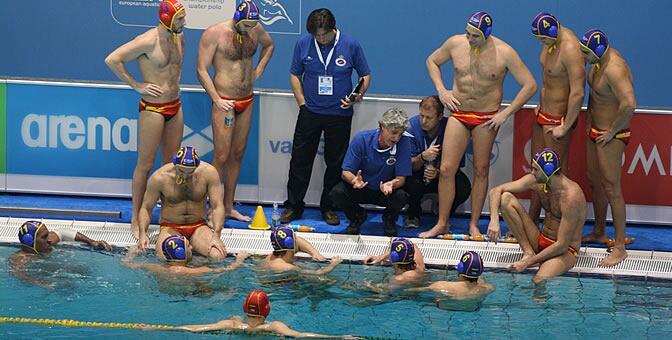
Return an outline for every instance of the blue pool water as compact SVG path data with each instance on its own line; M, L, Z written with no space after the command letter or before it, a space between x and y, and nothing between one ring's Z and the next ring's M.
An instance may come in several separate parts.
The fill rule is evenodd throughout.
M15 278L10 272L7 259L19 248L12 246L0 246L0 316L79 320L87 321L159 324L171 325L212 322L242 314L242 303L249 290L261 289L269 293L272 306L269 320L281 320L296 330L335 334L354 334L368 336L410 339L483 338L616 338L667 337L672 331L672 283L578 277L561 277L549 282L544 289L536 289L530 281L531 274L512 274L504 272L486 272L485 277L498 288L480 304L467 304L441 299L441 305L449 310L438 308L433 294L383 296L361 291L365 281L381 282L392 272L389 267L342 264L324 278L300 281L295 278L285 279L257 271L255 265L260 259L248 259L245 265L235 272L192 280L173 278L157 278L145 272L128 269L118 264L123 254L106 254L65 247L61 247L28 267L31 275L44 278L53 284L53 290L39 288ZM39 338L52 337L85 338L137 337L150 338L212 338L212 334L192 334L161 331L155 332L127 329L82 328L0 323L0 338ZM452 280L455 276L455 270L431 270L431 280ZM245 335L227 335L228 338L253 338ZM310 268L318 265L313 263L300 263ZM153 261L149 258L139 257L139 261Z

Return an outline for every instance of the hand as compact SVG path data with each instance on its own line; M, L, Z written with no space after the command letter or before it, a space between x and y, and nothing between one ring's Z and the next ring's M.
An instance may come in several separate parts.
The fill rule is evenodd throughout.
M101 240L93 240L89 245L95 249L104 249L108 251L112 251L112 247L105 241Z
M504 113L500 111L491 118L490 120L483 124L483 126L487 127L490 129L497 131L506 120L508 116Z
M551 133L554 140L558 141L562 139L567 134L568 130L567 126L565 124L565 120L563 116L561 119L561 124L557 126L554 127L547 132Z
M603 146L610 142L614 137L615 135L615 133L613 129L610 129L598 137L596 138L595 142Z
M439 172L438 168L434 167L432 168L425 168L423 173L424 177L427 181L430 181L434 179L438 176Z
M362 171L360 170L359 169L355 177L352 182L352 185L354 189L360 189L366 187L368 184L368 182L363 181L362 174L361 176Z
M142 95L146 95L156 97L162 96L163 92L162 88L158 85L150 83L141 83L135 88L136 92L140 93Z
M214 101L213 100L213 105L217 107L220 110L226 112L230 112L231 116L233 116L233 110L235 102L235 101L231 100L227 100L219 98L218 100ZM228 117L226 118L232 118L230 117L226 116Z
M510 265L508 269L513 272L521 272L528 268L530 264L528 262L526 259L524 259Z
M379 187L380 185L380 190L383 194L387 196L393 192L393 188L394 184L398 182L400 180L395 178L396 179L391 180L387 182L383 182L381 181Z
M369 265L373 265L381 262L381 260L376 256L368 255L364 258L363 263Z
M138 248L142 251L144 252L149 246L149 239L146 233L142 233L139 238L138 241Z
M330 261L332 263L330 264L336 265L341 263L342 262L342 258L339 256L336 256L332 257Z
M422 152L421 158L425 161L435 161L438 156L440 152L440 146L438 145L432 145L427 149Z
M354 98L352 99L355 99L351 101L349 96L345 96L341 101L341 108L344 109L349 109L356 102L358 102L362 100L362 95L358 93L353 93Z
M500 237L500 225L499 220L491 220L488 226L487 233L488 238L489 237L490 241L497 243Z
M453 92L446 89L443 89L438 91L438 95L441 101L450 111L455 112L459 111L459 110L458 106L462 104L453 96Z
M312 255L312 259L315 261L320 262L324 262L328 260L323 256L321 254L317 253L317 254Z
M242 262L251 255L246 251L240 251L236 256L236 260L240 262Z
M212 248L214 248L219 251L222 255L226 256L226 250L224 245L220 237L218 237L215 233L212 238L209 245L209 249L208 254Z
M540 109L541 106L538 104L534 109L535 118L539 113Z

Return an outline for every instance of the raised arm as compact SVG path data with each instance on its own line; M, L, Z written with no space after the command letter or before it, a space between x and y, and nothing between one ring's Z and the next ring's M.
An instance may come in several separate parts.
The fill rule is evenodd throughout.
M265 30L261 24L257 24L257 26L260 31L258 35L258 41L262 48L259 56L259 60L257 66L255 70L255 81L259 79L263 73L266 67L272 56L274 49L274 43L271 37Z
M424 272L425 270L424 256L420 248L415 244L414 245L413 243L415 252L414 259L416 265L416 269L415 270L419 272Z
M216 268L211 270L212 273L222 273L232 271L240 267L245 260L250 254L244 251L242 251L237 254L236 259L233 263L226 267L222 267Z
M313 260L321 262L326 261L326 260L312 244L303 238L297 235L296 237L297 247L298 250L309 254L312 256Z
M336 266L342 262L342 258L340 256L336 256L331 259L331 263L328 265L318 270L312 270L300 269L300 273L312 275L321 275L326 274L332 271L336 268Z
M137 81L128 71L125 66L126 62L136 59L142 55L149 52L153 49L156 37L151 30L146 33L140 35L131 41L121 46L109 54L105 59L106 64L120 80L131 86L135 90L142 95L159 96L162 94L162 90L158 85L152 84L147 84Z
M205 30L201 37L198 50L197 69L197 78L206 92L213 102L217 103L220 99L219 95L216 90L214 83L208 71L212 65L217 46L217 31L212 27Z
M491 189L488 195L488 199L490 208L490 222L488 227L487 234L491 241L498 241L500 234L500 225L499 216L502 193L507 192L514 194L532 190L536 184L536 180L533 174L527 174L515 181L502 184Z
M102 240L94 240L79 232L76 232L74 239L75 241L82 242L87 244L95 249L104 249L108 251L112 251L112 248L106 241Z

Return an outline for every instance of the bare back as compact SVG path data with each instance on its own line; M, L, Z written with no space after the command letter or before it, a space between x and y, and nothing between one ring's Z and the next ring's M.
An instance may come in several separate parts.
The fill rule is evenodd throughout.
M177 99L179 95L179 85L184 57L184 37L182 33L178 35L177 44L172 37L161 37L158 31L162 27L157 27L146 32L137 38L150 41L151 46L146 53L139 55L137 59L144 82L159 85L163 91L161 97L147 96L142 97L149 102L167 102Z
M586 203L584 194L579 185L575 182L562 175L560 189L549 190L545 193L538 185L535 189L539 196L541 204L545 212L545 216L542 227L542 234L550 239L557 240L560 227L563 215L570 212L576 216L576 222L572 227L570 239L570 246L575 249L579 249L581 244L582 229L585 222L586 214Z
M218 93L231 98L238 98L250 95L252 92L255 75L252 59L257 50L258 36L263 27L259 23L246 34L248 35L242 35L242 42L238 40L238 35L234 28L233 20L228 20L210 27L209 26L208 31L213 31L216 42L216 48L213 60L213 66L215 71L214 78L214 83Z
M540 61L542 68L542 74L543 82L540 100L543 111L556 116L565 116L568 111L568 100L570 93L573 74L570 74L570 67L573 67L582 74L585 74L585 62L580 50L579 42L575 34L569 29L562 27L560 34L560 38L556 45L550 47L545 45L540 54ZM581 77L581 83L585 82L585 77Z
M480 48L477 57L473 51L464 35L456 35L451 37L446 45L450 46L448 52L453 62L454 68L454 80L452 89L455 97L461 104L460 109L464 111L489 112L499 110L503 94L503 82L507 72L506 62L507 54L514 52L510 46L501 40L493 36L489 37L487 42Z
M208 187L213 185L213 181L219 184L219 177L214 167L207 163L201 161L201 164L195 171L191 178L182 184L176 184L176 173L175 166L171 163L162 166L152 177L151 181L156 181L162 202L160 221L163 222L184 224L193 223L203 219L206 214L206 199L209 193ZM154 190L150 185L147 190Z
M609 48L609 59L607 63L599 68L592 66L589 72L588 79L590 86L590 94L588 108L594 128L608 129L614 121L620 118L618 115L620 102L624 100L623 93L617 93L615 88L620 87L629 93L626 95L633 95L633 83L632 74L629 67L621 55L616 49Z

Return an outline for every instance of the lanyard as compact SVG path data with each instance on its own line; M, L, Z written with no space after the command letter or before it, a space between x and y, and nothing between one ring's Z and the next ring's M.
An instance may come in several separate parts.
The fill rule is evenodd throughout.
M340 32L337 28L334 44L332 48L327 56L326 63L325 62L321 52L321 50L318 44L316 39L313 39L314 43L317 53L319 59L323 65L325 72L325 76L327 73L327 67L330 62L333 55L333 53L338 42L340 37Z
M385 149L380 149L376 148L376 152L377 150L380 154L381 153L385 152L390 151L390 156L395 156L396 154L397 149L397 145L395 144L391 147L389 147Z
M430 147L432 147L436 142L438 138L438 132L437 135L431 142L429 146ZM423 136L424 148L426 151L428 148L427 143L425 138Z

